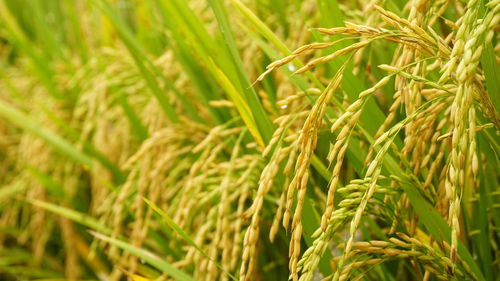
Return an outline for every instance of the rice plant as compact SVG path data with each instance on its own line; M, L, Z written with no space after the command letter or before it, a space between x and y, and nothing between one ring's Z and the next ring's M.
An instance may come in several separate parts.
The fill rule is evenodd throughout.
M0 280L129 280L138 281L161 280L201 281L224 280L315 280L500 280L500 137L500 69L500 0L409 0L290 0L142 0L0 0Z

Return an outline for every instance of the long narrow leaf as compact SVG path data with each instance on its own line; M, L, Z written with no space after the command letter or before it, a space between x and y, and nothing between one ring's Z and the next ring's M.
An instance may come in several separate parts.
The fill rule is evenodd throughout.
M64 139L53 133L44 129L26 114L15 108L0 100L0 116L3 116L11 122L23 129L41 138L50 145L72 159L88 167L91 167L93 162L91 158L73 146Z
M168 263L159 257L150 252L132 245L123 241L109 237L94 231L89 232L97 238L107 242L120 248L142 259L146 262L169 275L172 278L179 281L195 281L192 277Z

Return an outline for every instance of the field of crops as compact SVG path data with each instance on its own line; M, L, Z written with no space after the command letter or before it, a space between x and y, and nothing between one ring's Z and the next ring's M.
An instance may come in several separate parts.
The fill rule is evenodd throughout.
M203 281L321 281L500 280L500 0L46 0L0 0L0 281L28 280L49 281L149 281L156 280Z

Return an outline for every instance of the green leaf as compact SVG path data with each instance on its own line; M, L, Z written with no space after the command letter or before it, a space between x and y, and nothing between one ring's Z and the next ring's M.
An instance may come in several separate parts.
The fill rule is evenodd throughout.
M251 84L240 57L236 43L223 6L221 1L217 0L208 0L214 12L216 18L219 24L219 28L233 63L235 71L237 72L241 90L245 94L245 99L248 105L252 110L252 114L261 135L266 144L270 139L274 130L273 126L267 114Z
M169 227L173 229L176 233L182 237L186 242L192 246L203 255L216 265L217 267L234 280L238 280L238 279L225 270L219 263L211 258L202 248L198 246L192 238L181 228L162 210L151 201L145 198L142 199L157 213L165 220Z
M93 236L116 246L142 259L149 264L169 275L172 278L179 281L195 281L192 277L168 263L161 258L150 252L140 248L134 246L126 242L106 236L97 232L93 231L89 231Z
M481 65L483 69L485 77L486 86L490 99L493 103L497 114L500 114L500 69L497 62L495 52L493 48L492 43L489 43L484 45L484 50L481 56ZM489 1L484 0L480 0L478 5L479 11L480 16L484 16L486 12L485 4Z
M39 137L59 151L65 155L89 168L91 167L93 162L91 158L69 143L66 140L51 132L42 128L37 122L21 111L1 100L0 101L0 116L4 117L14 124L27 131Z
M48 175L36 168L28 165L27 169L31 174L34 177L48 190L49 194L50 194L59 199L63 199L64 197L64 190L61 185L57 183Z
M27 189L28 189L28 186L27 185L15 184L9 184L11 185L7 185L0 188L0 201L4 201L10 199L11 197L21 193Z
M55 83L53 80L54 71L52 70L51 65L45 54L42 54L38 49L34 48L35 45L26 34L12 14L4 1L0 1L0 20L5 23L4 25L8 35L16 47L27 55L35 73L52 96L59 99L65 98L58 90Z
M73 221L98 231L102 233L111 234L112 230L105 226L94 218L85 213L78 212L72 209L47 202L39 200L28 200L31 204L45 209L56 214L60 215Z

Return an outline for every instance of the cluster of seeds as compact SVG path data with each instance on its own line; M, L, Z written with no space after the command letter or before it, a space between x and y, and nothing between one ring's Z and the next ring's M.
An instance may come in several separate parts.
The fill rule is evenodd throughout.
M260 81L272 71L291 62L310 51L334 47L340 42L357 37L362 40L327 55L311 60L297 70L295 74L304 73L354 51L360 53L376 40L384 40L398 44L395 58L391 65L379 65L389 74L376 82L374 86L361 92L355 101L341 109L336 118L323 114L324 124L310 125L310 120L319 121L315 114L318 105L324 105L323 94L317 98L298 136L299 155L296 161L295 174L286 192L284 225L287 229L295 188L298 192L290 245L290 278L304 280L311 280L322 256L335 232L339 231L339 217L343 223L350 221L349 235L341 256L334 258L336 269L331 277L334 281L345 280L352 268L380 263L386 259L357 262L351 260L360 250L355 239L363 216L377 189L377 182L381 177L386 156L398 147L394 143L399 132L404 131L404 145L398 156L407 168L412 170L424 193L431 198L437 198L437 208L449 221L452 233L449 259L443 258L445 265L435 268L428 264L424 265L426 280L432 273L439 279L445 280L450 272L461 278L472 278L469 271L455 272L457 240L459 233L460 200L464 184L469 188L474 188L478 171L478 158L475 153L476 141L475 133L478 129L474 101L483 91L477 67L484 45L492 40L494 27L498 22L498 4L494 0L486 5L488 9L483 19L474 21L477 17L479 1L472 1L467 4L466 11L457 25L449 24L457 31L443 38L430 28L422 28L436 22L438 17L421 13L425 7L431 7L443 14L446 7L445 1L430 3L426 1L409 1L408 6L410 12L407 20L372 3L371 8L379 13L384 22L396 29L388 29L345 22L346 27L318 28L314 30L327 35L344 35L351 36L331 42L312 43L296 49L292 54L268 65L267 70L256 80ZM372 140L365 162L367 166L363 180L366 184L366 190L356 196L357 207L346 211L342 200L335 208L335 199L338 193L343 162L352 135L360 130L359 121L367 100L394 79L395 91L394 100L389 109L389 114ZM330 123L330 130L337 133L327 157L328 163L333 167L327 187L327 198L320 229L313 235L314 243L304 253L299 261L302 226L300 222L303 201L314 149L318 135L318 126ZM398 198L387 193L384 200L398 200L394 221L388 233L394 233L401 221L402 208L411 208L408 197L404 194ZM418 217L410 216L407 230L413 235L417 230ZM384 257L395 256L404 257L411 254L388 249ZM392 124L402 106L407 118L396 124ZM441 67L441 78L437 81L433 80L434 72ZM301 96L293 95L281 102L285 105ZM344 69L340 68L330 84L335 82ZM265 151L270 151L278 142L272 141ZM398 181L394 179L390 186L397 190ZM278 130L280 135L288 129L281 125ZM487 100L480 107L491 108ZM428 260L423 254L414 254L423 260ZM436 187L433 183L436 177L440 180ZM451 201L442 200L443 193ZM496 115L484 110L486 116ZM443 161L449 152L449 161ZM371 17L369 23L376 23Z

